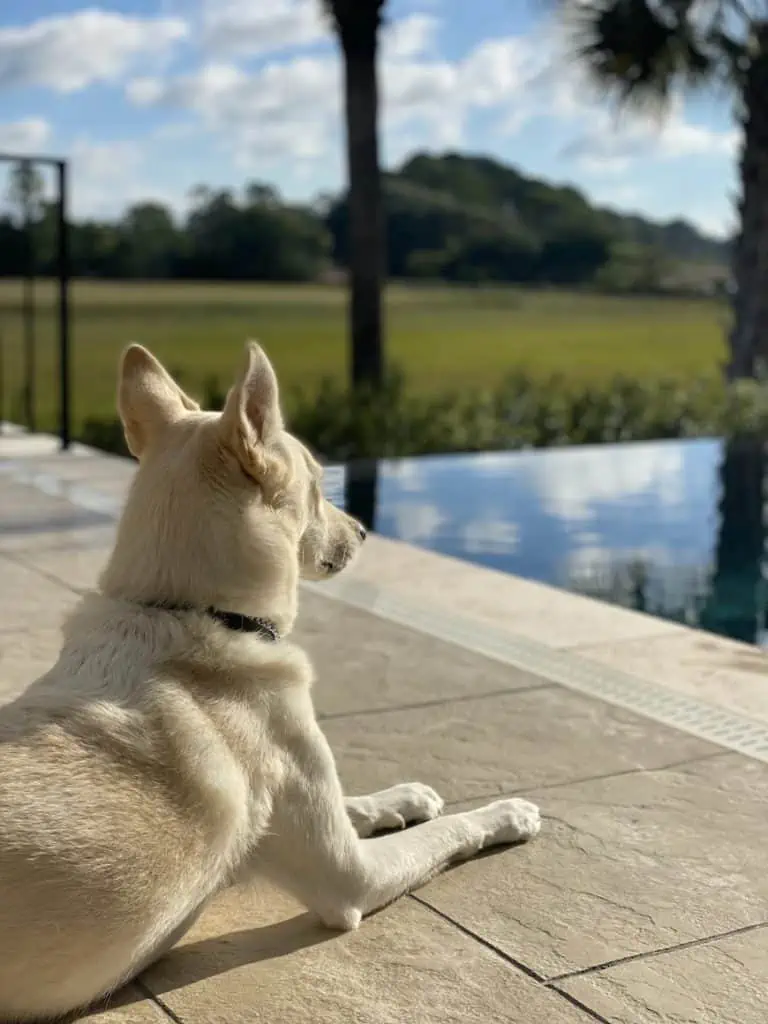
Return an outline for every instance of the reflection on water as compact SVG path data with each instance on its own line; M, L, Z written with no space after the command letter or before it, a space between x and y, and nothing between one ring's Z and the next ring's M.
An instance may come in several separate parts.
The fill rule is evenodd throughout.
M327 475L329 495L380 533L441 552L751 642L765 643L766 596L764 578L764 446L706 440L681 442L671 441L524 452L414 458L332 468Z

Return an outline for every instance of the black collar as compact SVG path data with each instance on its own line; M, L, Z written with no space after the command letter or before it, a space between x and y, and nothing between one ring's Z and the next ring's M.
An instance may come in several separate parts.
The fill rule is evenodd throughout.
M188 604L179 604L162 601L145 601L140 603L146 607L172 611L188 612L197 610L216 620L228 629L237 632L256 633L268 642L277 642L280 638L277 626L271 621L256 617L247 616L239 613L224 611L211 607L204 609L197 609L193 606Z

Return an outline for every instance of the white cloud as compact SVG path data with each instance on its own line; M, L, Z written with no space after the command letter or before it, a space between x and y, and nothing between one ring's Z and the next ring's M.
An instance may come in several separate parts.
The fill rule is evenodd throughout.
M575 158L590 170L606 173L622 173L633 163L651 156L657 160L674 160L696 156L734 156L739 142L739 132L735 129L720 131L687 121L682 103L677 101L663 119L653 119L636 116L619 122L604 108L595 110L589 118L589 123L562 151L563 156Z
M712 544L705 542L682 551L677 547L655 542L633 545L577 547L570 551L561 565L557 581L560 585L594 597L635 608L638 592L642 592L646 611L655 614L679 616L692 625L697 624L702 604L709 592L713 560Z
M416 149L461 147L478 113L491 128L484 147L490 151L527 128L546 126L545 148L563 161L563 177L575 178L605 201L660 211L659 195L644 192L641 169L666 162L699 159L707 162L732 157L739 137L735 129L721 132L689 121L682 103L675 104L666 120L656 122L636 116L616 117L571 59L566 59L556 21L544 20L530 33L482 40L457 60L439 56L439 18L423 9L388 24L383 31L380 61L384 163L394 165ZM342 79L337 47L318 45L333 36L318 0L206 0L197 26L205 62L186 75L137 77L128 84L127 95L136 105L192 113L200 129L212 135L224 159L231 158L240 174L289 163L291 178L309 180L321 161L324 174L342 162ZM710 206L698 223L724 230L724 214ZM694 216L693 205L673 197L674 214ZM241 58L259 56L256 65Z
M395 522L395 535L406 543L417 544L424 544L438 536L441 527L445 522L445 518L437 505L426 503L397 502L389 510Z
M422 463L412 460L396 460L389 462L383 462L379 470L382 481L392 480L398 490L402 492L411 494L422 493L427 490L426 472Z
M385 25L382 37L382 44L384 52L389 59L396 60L407 59L422 55L429 50L433 43L439 23L438 19L434 16L422 13L418 13Z
M93 8L65 15L42 18L25 26L0 28L0 89L41 86L65 93L80 90L96 82L116 81L132 68L142 56L163 54L186 35L186 24L178 18L139 18Z
M404 58L385 50L382 62L383 97L383 121L390 160L396 161L416 145L443 147L461 145L468 121L474 110L502 110L514 103L516 94L524 85L529 58L526 42L521 36L482 41L458 62L427 58L423 55Z
M83 137L74 143L68 154L72 171L72 210L76 218L99 217L113 218L121 215L127 206L135 202L154 201L162 202L178 213L186 208L185 195L153 186L151 179L152 168L147 146L135 140L119 140L108 142L97 142Z
M243 162L257 158L313 160L338 148L341 123L341 68L335 52L274 60L250 72L234 63L213 61L189 75L172 78L144 77L128 83L128 98L139 105L193 110L210 130L220 132ZM384 34L380 66L383 101L383 131L389 143L389 159L408 148L408 140L417 135L420 145L459 145L471 110L505 105L521 81L526 48L518 37L483 42L463 60L453 63L428 56L438 23L434 18L418 13L393 24Z
M703 209L696 207L691 208L686 211L686 217L697 225L700 230L715 237L720 237L725 240L733 238L738 228L738 216L732 205L727 202L727 195L721 205L724 209L707 207Z
M641 443L629 447L607 446L552 450L545 453L535 453L530 457L529 472L548 514L577 523L587 523L594 518L597 506L606 503L621 503L648 494L657 495L662 506L678 506L683 497L683 456L679 447L662 443Z
M78 140L70 152L72 175L72 205L75 216L100 216L114 213L123 208L131 189L131 183L137 179L144 157L141 144L130 141L120 141L109 143L97 143L86 140Z
M324 12L321 0L248 0L207 0L203 5L200 26L200 38L204 49L220 58L238 55L273 55L282 50L296 49L332 39L334 35L331 18ZM432 43L439 22L433 15L418 12L384 25L382 36L382 49L389 58L397 60L423 54Z
M273 62L250 74L231 64L209 64L193 74L169 80L146 78L133 81L128 88L129 98L139 105L171 107L190 110L197 114L205 126L227 140L238 160L245 165L252 159L264 160L285 158L312 159L325 152L333 140L328 136L339 119L341 83L338 62L325 58L305 56L286 62Z
M484 108L507 107L514 103L516 94L527 87L534 57L530 40L524 37L509 37L482 41L459 65L460 95L464 97L467 105Z
M329 18L323 16L321 3L317 0L226 0L208 0L203 7L201 30L201 42L206 49L219 55L252 54L272 53L284 49L308 45L330 36Z
M560 156L573 159L585 170L609 175L622 174L641 161L666 161L697 156L733 156L740 134L734 129L720 131L688 121L681 97L676 97L669 109L659 116L626 110L621 115L598 90L573 58L558 24L544 21L531 35L518 38L518 78L506 82L506 91L510 99L500 123L501 132L513 136L533 121L550 120L560 136L571 134L560 150ZM478 63L480 69L487 71L491 56L487 54ZM493 97L494 84L488 94Z
M481 518L471 521L461 528L461 533L465 551L470 554L481 555L510 555L518 551L520 544L520 529L518 524L508 521L503 514L495 515L493 510L487 510Z
M50 136L50 124L41 118L30 118L0 125L0 151L22 155L38 153L46 144Z
M463 120L462 112L456 109L453 99L458 85L458 70L446 62L402 61L384 62L382 70L383 115L382 122L385 134L389 134L388 142L393 143L392 133L406 131L416 127L423 144L457 145L461 139ZM410 148L411 136L406 136L405 147ZM390 151L390 159L395 159Z

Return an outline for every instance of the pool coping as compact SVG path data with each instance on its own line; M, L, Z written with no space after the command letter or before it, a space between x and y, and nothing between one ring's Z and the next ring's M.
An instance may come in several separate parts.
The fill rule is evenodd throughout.
M725 748L768 763L768 725L720 705L681 693L650 680L592 660L569 650L559 650L526 637L503 631L456 615L443 608L438 609L408 600L402 595L385 591L364 583L339 579L326 584L304 584L308 589L402 625L546 679L566 688L691 734Z
M420 549L401 542L372 536L370 558L362 557L360 570L324 583L302 583L307 590L542 677L565 688L621 708L768 764L768 681L728 679L736 699L739 687L765 688L765 714L746 714L733 704L701 698L689 679L684 686L672 670L666 677L668 684L622 667L622 644L652 644L669 640L697 645L700 660L702 647L742 649L754 658L756 649L625 609ZM57 449L56 438L16 432L0 436L0 476L66 499L72 504L116 521L123 503L123 496L99 489L99 469L108 463L129 481L132 462L80 445L62 459L76 460L84 471L81 479L62 478L47 464L44 470L35 467L35 458L44 457L48 463ZM543 643L541 622L535 629L510 630L476 607L469 612L463 605L462 594L468 586L486 590L499 608L539 602L552 638ZM558 628L563 612L574 614L584 628L576 643L563 643ZM601 645L614 647L613 665L589 657L589 646L597 644L594 631L605 626ZM399 560L397 586L379 582L382 565ZM456 585L446 595L443 580L447 574ZM432 593L424 592L431 573L435 585ZM548 605L554 606L547 622Z

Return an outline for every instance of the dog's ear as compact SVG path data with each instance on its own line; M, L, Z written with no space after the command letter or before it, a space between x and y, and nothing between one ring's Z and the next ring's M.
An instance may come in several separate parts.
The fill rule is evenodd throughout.
M283 427L277 378L269 359L259 345L250 341L246 347L246 359L238 379L228 394L219 425L227 444L245 465L252 465L254 449L268 445L279 434Z
M186 395L155 357L139 344L132 344L125 349L120 362L118 384L118 411L123 424L126 442L130 451L138 458L156 434L169 424L181 418L186 412L199 410L199 405Z

